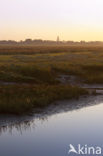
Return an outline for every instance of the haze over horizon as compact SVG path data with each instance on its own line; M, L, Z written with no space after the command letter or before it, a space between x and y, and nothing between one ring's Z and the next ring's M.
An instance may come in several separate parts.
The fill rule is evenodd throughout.
M22 0L1 0L0 3L0 21L1 19L0 28L0 40L25 40L26 38L37 39L52 40L56 40L57 36L58 35L59 35L61 40L71 40L78 41L82 40L89 41L103 41L103 21L102 19L103 15L103 11L102 7L103 5L103 1L101 0L55 0L42 0L44 1L38 0L26 0L28 1Z

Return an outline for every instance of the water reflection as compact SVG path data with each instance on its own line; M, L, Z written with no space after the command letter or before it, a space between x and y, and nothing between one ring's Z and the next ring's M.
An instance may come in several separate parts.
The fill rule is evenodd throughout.
M100 96L83 97L78 100L64 101L59 101L53 104L49 107L44 110L38 110L36 113L36 110L32 116L21 116L5 115L7 116L1 115L0 118L0 135L7 132L12 135L13 131L14 130L18 131L21 135L26 131L29 131L33 129L35 132L36 124L39 120L42 123L46 121L48 122L48 120L51 116L62 113L67 112L77 111L85 107L93 106L94 105L101 104L103 101L103 96L99 95Z
M6 116L7 117L1 116L0 119L0 133L1 131L0 140L0 155L3 156L12 156L10 155L17 156L65 156L63 155L68 156L69 144L73 144L76 148L78 144L84 145L86 144L89 146L98 146L103 147L103 122L102 124L103 116L103 96L97 96L93 97L87 97L79 99L80 100L58 102L45 110L43 110L35 111L33 116L24 116L20 117ZM103 155L103 150L102 153Z

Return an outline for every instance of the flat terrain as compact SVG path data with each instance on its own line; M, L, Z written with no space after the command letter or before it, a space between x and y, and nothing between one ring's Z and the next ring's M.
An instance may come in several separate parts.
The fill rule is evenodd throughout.
M88 46L90 45L82 46L25 46L2 46L1 44L0 49L0 113L24 113L29 110L31 111L34 108L40 107L41 108L47 106L52 102L56 100L69 99L73 98L77 98L80 96L88 93L86 89L78 87L78 84L74 85L70 83L67 84L61 83L60 78L63 75L71 76L75 76L79 83L94 84L103 84L103 47L99 46Z

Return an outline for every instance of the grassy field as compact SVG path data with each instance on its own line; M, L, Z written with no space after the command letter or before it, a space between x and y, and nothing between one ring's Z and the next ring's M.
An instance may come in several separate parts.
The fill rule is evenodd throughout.
M63 74L70 75L74 75L80 79L84 81L84 83L93 84L103 84L103 47L97 46L34 46L36 47L30 46L0 46L0 82L1 80L0 87L0 113L22 113L32 109L36 107L44 107L56 100L68 99L80 97L78 96L82 95L87 94L86 90L75 86L67 85L60 84L59 80L57 80L58 76ZM1 84L2 82L10 82L12 83L5 86Z

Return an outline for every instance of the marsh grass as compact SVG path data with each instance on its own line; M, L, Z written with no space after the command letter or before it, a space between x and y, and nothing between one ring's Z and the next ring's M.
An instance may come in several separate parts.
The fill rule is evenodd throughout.
M31 112L36 109L39 109L44 108L51 104L53 102L57 100L71 99L78 98L82 95L88 94L88 92L84 89L83 89L76 87L71 86L55 85L49 86L51 85L16 85L12 86L8 85L10 86L1 86L0 89L0 113L8 113L17 114L21 114L29 112Z
M75 86L65 85L61 85L57 77L63 74L70 75L74 75L86 83L98 83L103 84L103 47L91 46L34 46L17 46L19 47L11 46L0 46L0 79L1 83L0 92L0 112L3 113L18 113L16 114L32 111L32 109L37 107L41 108L47 106L52 102L56 100L60 100L67 99L77 98L81 95L87 94L87 91L85 89L81 89ZM13 82L16 83L12 85L2 86L2 82Z

